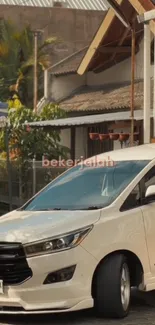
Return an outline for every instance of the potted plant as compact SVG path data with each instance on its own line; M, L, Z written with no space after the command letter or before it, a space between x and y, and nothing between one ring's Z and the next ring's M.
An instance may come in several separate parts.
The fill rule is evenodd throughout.
M109 134L99 134L99 139L102 141L110 139L109 138Z
M130 135L129 133L120 133L119 136L119 140L122 142L124 142L128 140Z
M114 141L114 140L118 140L119 136L119 133L109 133L109 135L110 139Z
M99 138L99 134L97 133L89 133L89 136L91 140L98 140Z

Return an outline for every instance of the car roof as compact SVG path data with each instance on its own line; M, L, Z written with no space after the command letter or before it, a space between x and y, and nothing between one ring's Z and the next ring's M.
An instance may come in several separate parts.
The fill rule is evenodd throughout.
M142 160L153 160L155 157L155 144L153 143L149 144L125 148L123 149L115 150L94 156L85 160L86 162L91 161L97 161L95 162L107 160L118 161L123 161Z

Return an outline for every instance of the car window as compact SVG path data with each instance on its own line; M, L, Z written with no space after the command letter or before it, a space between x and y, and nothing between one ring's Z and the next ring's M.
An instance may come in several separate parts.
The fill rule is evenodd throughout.
M155 185L155 165L144 177L145 187L145 192L149 186L154 185Z
M143 200L145 198L145 194L148 187L152 185L155 185L155 166L151 168L151 171L150 169L148 173L147 171L147 173L143 178L141 181L142 196ZM143 201L144 203L144 200Z
M140 182L132 191L124 202L123 205L122 204L120 211L122 211L120 212L129 210L139 207L141 205L141 201L140 186Z
M148 163L148 161L116 161L114 166L108 167L109 166L99 167L77 166L67 172L51 183L21 209L34 211L58 209L61 210L76 210L96 208L101 208L110 205L130 183Z
M124 202L120 209L120 211L124 211L132 209L140 206L144 204L145 201L144 200L146 191L149 186L154 185L155 185L155 166L151 168L143 178L139 184L137 184L137 185Z

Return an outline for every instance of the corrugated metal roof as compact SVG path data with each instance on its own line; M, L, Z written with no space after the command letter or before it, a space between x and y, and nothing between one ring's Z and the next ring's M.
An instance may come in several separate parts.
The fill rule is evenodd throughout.
M1 109L0 107L0 117L7 117L8 115L8 109Z
M94 10L107 10L107 4L106 0L56 0L58 1L54 0L0 0L0 4L7 5L17 5L30 6L49 7L53 7L53 6L55 2L59 2L63 3L63 6L67 8L79 9Z
M24 123L32 127L50 127L48 126L55 127L67 127L76 126L89 125L112 121L126 120L130 120L131 119L131 115L130 111L125 111L127 112L123 112L111 113L95 115L92 115L76 117L66 118L54 120L42 121L28 123ZM135 113L134 119L137 120L143 120L143 111L138 109ZM151 118L153 115L151 111L151 113Z
M4 102L1 102L0 100L0 109L8 109L8 104Z

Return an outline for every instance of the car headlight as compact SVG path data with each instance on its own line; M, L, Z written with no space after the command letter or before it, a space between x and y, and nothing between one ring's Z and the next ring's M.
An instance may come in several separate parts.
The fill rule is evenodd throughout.
M24 245L24 247L25 253L27 257L31 257L41 255L51 254L57 252L70 249L75 247L81 243L85 237L86 237L93 227L94 226L89 226L89 227L81 229L76 231L61 235L62 236L53 237L40 241L39 241Z

